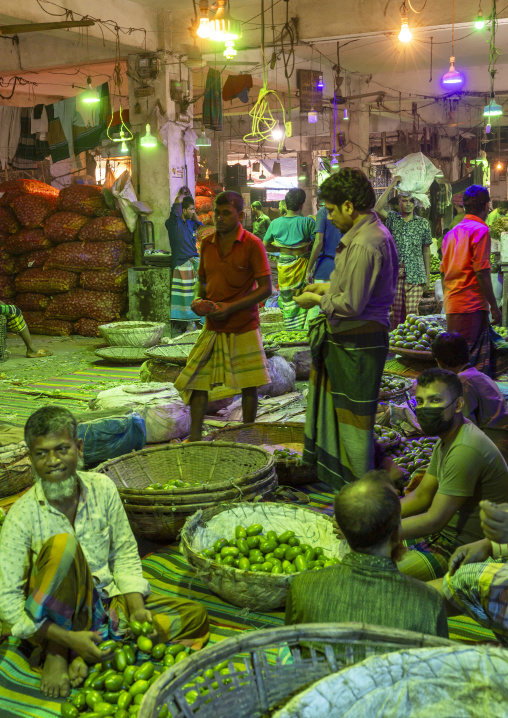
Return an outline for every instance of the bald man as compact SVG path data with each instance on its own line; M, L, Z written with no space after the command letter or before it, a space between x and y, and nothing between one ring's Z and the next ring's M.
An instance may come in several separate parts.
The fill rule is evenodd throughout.
M445 606L442 598L437 591L418 580L400 573L396 564L403 551L400 501L386 473L373 471L360 480L344 486L335 497L335 518L351 549L340 564L319 570L306 571L294 577L289 588L285 618L285 624L339 622L361 622L448 637L448 629Z

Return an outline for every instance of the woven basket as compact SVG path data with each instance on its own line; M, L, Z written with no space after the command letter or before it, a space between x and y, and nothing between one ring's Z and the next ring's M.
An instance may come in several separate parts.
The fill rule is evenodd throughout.
M94 353L102 359L115 363L128 364L140 364L146 360L146 349L142 347L120 346L111 346L96 349Z
M184 365L187 363L187 359L194 345L192 344L180 344L176 345L162 345L153 347L146 350L146 356L156 359L161 362L165 362L173 364Z
M323 546L327 556L341 558L347 550L345 543L337 540L333 533L332 519L307 508L278 502L257 504L239 503L230 508L219 506L197 513L187 522L182 531L180 549L190 565L206 585L224 600L234 605L264 612L274 610L285 605L290 574L270 574L247 571L219 564L201 554L203 550L210 547L218 538L234 536L235 527L239 524L246 526L256 523L262 524L265 531L274 530L279 534L288 529L295 530L297 537L312 546Z
M165 327L165 323L134 321L123 321L100 325L99 330L101 334L111 346L115 346L150 347L155 345L159 340Z
M283 316L281 310L277 310L270 312L260 311L260 321L261 325L271 325L276 324L283 323Z
M32 467L25 444L23 442L16 444L5 446L0 449L0 498L11 496L20 492L29 487L33 484L33 474Z
M297 451L303 451L305 429L304 424L293 422L283 423L255 423L222 429L208 435L204 441L232 441L238 443L260 446L272 453L276 449L290 448ZM287 459L274 456L274 459L279 485L294 486L316 482L318 479L315 467L303 464L301 457L287 458Z
M249 486L273 473L274 465L273 457L264 449L254 446L239 445L231 442L192 442L194 443L170 444L148 448L111 460L100 465L96 470L108 475L116 485L121 496L131 502L138 498L150 498L160 503L158 499L166 497L173 501L178 497L190 497L228 490L237 485L245 491ZM162 491L145 491L149 485L157 482L164 483L171 479L179 479L191 483L191 487Z
M389 376L404 382L404 384L402 388L391 391L385 391L381 389L379 396L379 400L385 401L404 395L404 393L410 389L414 381L411 378L403 377L391 374L384 374L384 376Z
M196 331L186 332L168 341L165 341L165 344L169 346L183 344L195 344L198 337L202 330L194 330Z
M326 624L305 624L244 632L240 636L227 639L192 654L186 659L168 669L154 682L145 695L138 714L139 718L157 718L160 709L166 705L172 718L220 718L224 717L245 718L260 718L279 708L290 698L318 680L359 662L370 656L416 647L457 647L457 643L430 635L357 623L330 623ZM210 690L208 695L200 695L191 706L184 696L193 689L185 686L200 675L205 680L201 685ZM275 663L269 663L266 650L274 652L287 644L294 661L282 663L279 656ZM223 676L218 673L211 679L204 675L205 670L212 669L224 661L228 661L229 675ZM211 687L216 680L218 688ZM319 649L312 647L315 642Z
M255 482L242 491L237 489L225 492L218 492L214 494L210 503L195 503L172 505L152 505L148 506L134 503L132 498L122 500L132 529L135 536L158 542L166 543L177 540L187 520L198 511L215 509L223 500L228 507L234 506L234 500L250 501L259 500L270 495L277 486L277 479L274 469L270 474Z
M284 331L286 327L283 321L276 323L261 324L260 326L261 334L264 336L275 332Z

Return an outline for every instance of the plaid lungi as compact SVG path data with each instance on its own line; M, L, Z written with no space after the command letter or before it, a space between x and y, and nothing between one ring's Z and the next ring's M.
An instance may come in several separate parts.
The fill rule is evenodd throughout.
M202 330L189 356L185 367L173 385L180 393L186 404L190 403L193 390L211 391L214 387L222 386L239 391L245 388L261 386L271 381L264 349L260 328L240 334L216 332L206 329Z
M19 308L14 305L0 304L0 314L5 316L7 319L7 326L8 330L14 333L19 333L24 330L27 326L23 316Z
M443 591L446 598L454 607L469 615L480 624L493 631L499 640L508 645L508 564L489 558L486 562L469 564L459 567L453 576L446 574L443 583Z
M199 263L199 257L192 257L181 265L172 270L171 295L170 319L174 321L184 321L186 322L199 321L200 317L191 310L190 306L195 297L195 288Z
M425 538L403 541L408 550L397 564L400 572L423 581L428 581L439 578L445 575L448 569L449 560L459 544L438 533Z
M306 284L306 277L310 255L306 254L298 257L294 257L290 255L280 255L277 262L278 270L279 298L278 303L283 314L283 318L286 330L301 330L308 326L308 310L298 306L294 300L295 293L303 288Z
M25 604L25 612L33 622L39 623L49 620L66 630L81 631L91 630L99 633L103 639L109 638L120 639L126 634L128 627L128 612L124 596L109 597L95 587L89 567L82 550L75 537L69 534L59 534L52 537L43 545L30 575L28 593ZM154 626L162 643L176 641L200 649L208 639L208 616L204 607L193 601L151 594L145 600L145 607L152 612Z
M424 291L425 284L411 284L406 282L405 278L406 276L404 264L400 265L395 298L391 310L393 318L392 323L393 330L400 324L404 322L408 314L418 314L418 307Z
M383 369L388 351L388 331L375 322L369 322L360 328L333 333L323 313L311 322L309 334L312 358L312 364L307 405L303 459L304 463L317 466L319 480L328 483L338 490L344 485L360 478L374 467L374 443L373 430Z

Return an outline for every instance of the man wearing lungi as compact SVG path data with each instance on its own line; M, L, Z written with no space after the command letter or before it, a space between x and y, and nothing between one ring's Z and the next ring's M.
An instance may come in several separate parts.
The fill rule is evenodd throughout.
M150 637L154 642L177 642L200 649L208 639L208 616L205 608L194 601L170 598L150 593L150 584L144 579L137 546L118 492L113 482L103 474L81 471L83 441L77 438L77 424L72 414L63 407L47 406L33 413L25 425L25 436L35 476L35 485L14 504L6 516L0 535L0 633L27 639L34 645L31 664L36 666L43 657L41 692L53 698L69 695L71 688L82 683L88 672L87 665L110 660L113 650L101 651L99 646L106 638L119 640L127 634L129 621L149 622L154 627Z
M392 235L397 249L399 266L397 289L393 307L393 319L392 326L395 327L404 322L408 314L418 314L418 307L424 291L430 280L430 246L432 242L432 237L430 225L427 219L414 214L414 200L411 196L399 194L399 211L386 212L384 208L389 194L400 179L397 175L376 204L375 211L385 222L387 228Z
M308 309L319 305L323 312L311 322L309 336L312 358L312 368L309 386L303 459L305 463L317 465L318 477L338 490L345 484L360 478L374 467L374 445L373 430L381 380L388 349L389 311L395 295L398 271L398 257L392 236L373 211L375 200L374 189L364 173L358 169L344 168L321 184L320 195L328 210L328 216L343 234L335 254L335 267L328 283L309 285L295 301L298 305Z
M199 257L196 246L197 230L202 224L197 217L193 198L187 195L186 189L182 188L179 192L170 212L170 216L165 224L168 233L171 250L171 261L172 273L170 317L174 328L181 333L185 331L188 322L199 321L199 317L193 312L190 306L194 298L194 289L197 277L197 270L199 263Z
M501 324L501 312L497 304L492 285L490 260L491 246L490 232L485 220L488 212L489 194L487 189L479 185L471 185L464 193L463 200L466 213L464 219L444 237L442 248L441 274L443 281L444 303L448 332L459 332L468 342L470 354L470 364L490 376L492 374L491 345L489 334L489 306L494 324Z
M200 441L202 437L202 426L208 403L208 392L220 385L242 393L243 420L246 424L256 420L258 402L257 387L271 381L261 339L258 304L270 296L272 289L270 266L262 241L243 228L243 198L235 192L223 192L216 197L214 210L216 233L203 241L196 289L198 298L209 300L218 305L218 309L206 314L206 324L188 358L187 364L175 383L184 400L191 407L191 441Z
M52 356L52 353L45 349L38 349L34 346L32 338L25 320L21 311L17 306L5 303L0 301L0 314L6 318L7 326L7 331L17 334L20 336L26 347L26 358L42 358Z

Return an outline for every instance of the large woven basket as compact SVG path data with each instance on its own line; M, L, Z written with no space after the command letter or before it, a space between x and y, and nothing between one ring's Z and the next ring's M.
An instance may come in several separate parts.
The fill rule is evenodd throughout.
M29 487L33 484L33 472L26 445L22 442L18 444L6 446L0 448L0 498L11 496L20 492Z
M291 504L276 502L265 502L261 504L239 503L231 507L218 506L196 513L186 524L182 530L180 547L189 564L208 587L227 602L256 611L272 611L285 605L290 576L286 574L270 574L243 570L220 564L202 555L203 550L209 548L219 538L233 538L237 524L245 526L260 523L265 531L274 530L279 534L289 529L294 530L297 537L311 546L320 546L325 549L327 557L341 558L347 550L345 543L334 536L332 519L310 509Z
M259 447L240 445L230 442L192 442L194 443L169 444L143 449L101 464L97 470L108 475L115 483L121 496L133 502L137 499L148 498L155 503L160 503L160 499L168 497L173 501L178 497L189 497L227 490L235 486L245 488L273 473L274 463L273 458L269 452ZM171 479L179 479L185 482L191 483L191 487L162 491L147 491L148 485L159 482L163 484Z
M261 446L272 454L274 450L288 448L294 451L303 452L305 425L295 422L287 422L285 423L255 423L222 429L208 435L204 440L209 441L232 441L238 443ZM284 458L273 455L278 479L280 485L294 486L316 482L318 479L315 467L303 464L301 456Z
M165 362L173 364L184 365L187 363L187 359L194 345L192 344L178 344L176 345L164 345L156 346L146 350L146 355L150 358L156 359L161 362Z
M290 700L285 707L273 714L274 718L299 718L310 715L314 718L342 718L346 716L365 718L380 716L387 718L427 717L440 718L503 718L507 717L508 684L506 680L508 669L508 655L507 650L496 646L467 646L455 644L451 646L440 646L406 649L369 657L357 664L337 673L324 677Z
M251 484L242 491L238 488L223 492L216 492L209 503L184 503L144 505L134 502L130 499L123 499L124 506L131 526L135 535L152 541L165 543L177 540L187 520L193 515L203 510L215 509L218 505L230 507L234 505L234 500L249 501L258 501L268 496L277 488L277 478L274 470L270 474ZM202 495L201 499L211 498Z
M138 714L139 718L157 718L162 706L167 706L172 718L230 718L259 718L269 715L293 696L318 680L359 662L370 656L415 647L449 647L459 645L449 640L414 632L356 623L331 623L327 624L305 624L244 632L240 636L227 639L195 653L167 670L154 682L145 695ZM199 695L191 706L185 695L195 688L187 685L198 677L204 681L199 684L210 692L206 695ZM213 679L203 674L225 661L229 666L229 675L223 675L215 670ZM283 661L280 648L284 647L293 660ZM276 659L269 660L267 651L278 654Z
M110 346L150 347L155 345L161 337L165 327L164 323L138 321L121 321L100 325L99 330Z
M201 332L201 330L194 330L196 331L186 332L176 337L169 340L165 340L164 343L169 346L173 345L186 344L195 344L199 335Z
M103 347L95 350L95 354L99 357L112 363L131 364L140 364L146 360L146 349L142 347L120 346L111 346L107 347Z
M276 309L273 311L268 312L266 311L260 311L259 315L261 325L271 325L281 323L283 323L283 315L281 309Z

